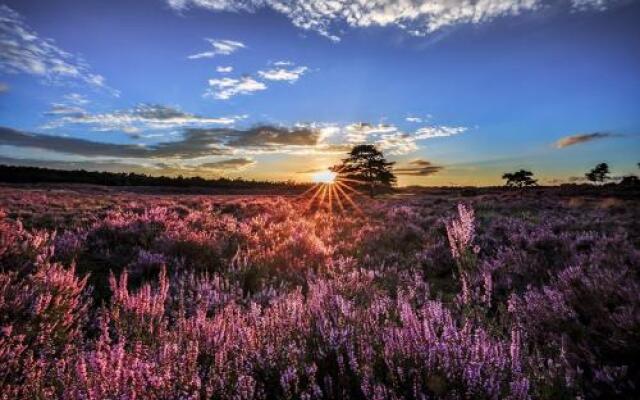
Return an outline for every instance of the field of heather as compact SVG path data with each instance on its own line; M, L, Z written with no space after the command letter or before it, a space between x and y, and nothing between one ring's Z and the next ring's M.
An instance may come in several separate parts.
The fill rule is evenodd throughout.
M608 194L577 196L542 188L522 192L502 190L438 190L383 196L377 199L354 198L355 204L311 205L306 196L222 196L134 193L109 188L0 187L0 368L0 399L504 399L639 398L640 383L640 208L637 200Z

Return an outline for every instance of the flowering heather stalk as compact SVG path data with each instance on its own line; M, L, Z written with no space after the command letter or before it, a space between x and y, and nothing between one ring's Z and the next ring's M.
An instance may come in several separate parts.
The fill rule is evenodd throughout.
M461 294L462 303L466 305L471 304L471 288L470 286L471 274L475 273L474 269L475 265L475 254L479 252L479 247L476 246L472 248L472 244L475 237L475 216L473 208L464 205L460 202L457 207L459 216L446 222L446 229L450 247L451 253L457 264L460 277L462 291Z
M475 236L475 216L473 208L467 206L460 202L457 207L458 213L458 218L449 220L446 224L446 229L452 255L456 260L464 257L465 253L469 250Z

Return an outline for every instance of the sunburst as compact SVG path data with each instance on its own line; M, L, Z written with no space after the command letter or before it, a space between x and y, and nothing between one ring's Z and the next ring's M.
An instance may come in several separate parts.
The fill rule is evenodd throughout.
M327 171L316 172L312 177L314 185L298 196L301 198L308 198L305 208L305 212L314 208L326 208L332 215L334 211L342 213L345 212L350 208L359 213L363 212L352 198L363 194L351 185L362 182L340 176L340 171Z

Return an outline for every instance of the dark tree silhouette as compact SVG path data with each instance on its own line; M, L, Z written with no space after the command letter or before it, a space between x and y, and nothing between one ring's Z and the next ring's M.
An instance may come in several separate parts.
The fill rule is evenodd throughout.
M537 184L537 180L533 179L533 172L522 169L512 173L507 173L503 174L502 179L506 179L506 186L511 187L517 187L521 188L524 187L533 186Z
M387 161L384 157L383 153L373 145L364 144L355 146L350 152L348 158L342 160L342 163L329 169L339 175L337 179L343 179L347 183L366 188L371 198L381 189L390 189L396 182L396 178L393 173L392 168L395 163Z
M609 167L607 163L600 163L585 175L588 180L595 183L601 183L608 179L609 172Z
M224 189L237 189L254 188L275 189L300 188L308 185L292 182L278 182L247 180L238 178L234 179L225 178L207 179L200 177L182 177L152 176L134 173L119 173L78 170L61 170L46 168L19 166L0 165L0 182L15 183L36 183L40 182L55 183L80 183L113 186L196 187Z

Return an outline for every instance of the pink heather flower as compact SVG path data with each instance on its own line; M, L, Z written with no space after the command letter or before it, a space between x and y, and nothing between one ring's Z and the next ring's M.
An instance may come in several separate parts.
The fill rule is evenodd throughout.
M452 219L446 223L446 229L452 254L454 258L459 259L464 251L470 248L472 242L475 236L475 218L473 208L468 207L461 203L458 203L458 219Z

